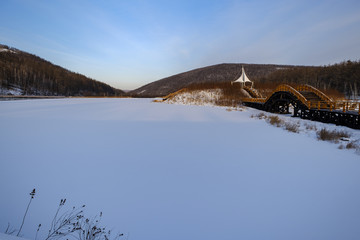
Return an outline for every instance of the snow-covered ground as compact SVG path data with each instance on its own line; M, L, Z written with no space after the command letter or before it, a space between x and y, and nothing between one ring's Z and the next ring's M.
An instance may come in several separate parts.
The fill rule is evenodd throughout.
M217 100L221 97L222 91L221 89L211 89L209 90L200 90L186 91L179 93L165 101L167 103L173 104L175 103L177 104L190 105L214 106Z
M253 118L259 111L246 108L241 111L229 111L225 108L152 103L152 99L44 99L0 102L0 230L4 230L9 222L15 228L19 228L32 189L36 187L37 193L30 207L22 232L27 239L34 239L38 223L43 224L37 239L43 239L61 198L67 198L67 207L86 205L88 216L103 211L103 224L117 231L124 232L129 239L154 239L158 240L197 239L356 239L360 236L360 173L360 156L352 150L339 150L336 144L319 141L309 132L293 133L271 126L265 121ZM357 137L358 131L349 129L353 134ZM287 118L291 121L300 121L293 118Z
M20 88L16 87L8 88L10 89L0 87L0 95L21 95L23 94L23 90Z
M5 48L0 46L0 52L7 52L12 53L16 53L16 51L11 49Z
M25 238L17 237L15 233L15 235L11 235L5 234L1 232L0 233L0 240L26 240Z
M206 106L214 106L218 105L217 102L218 101L223 97L223 90L221 89L208 89L204 90L191 90L181 91L174 95L168 98L165 102L165 103L174 104L191 105ZM248 97L252 97L245 90L241 89L242 95Z

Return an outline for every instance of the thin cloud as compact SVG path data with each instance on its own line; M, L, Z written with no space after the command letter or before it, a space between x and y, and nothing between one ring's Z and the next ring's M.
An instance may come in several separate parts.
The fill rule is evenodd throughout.
M360 7L359 1L345 0L341 2L328 0L324 1L267 1L263 0L251 1L172 1L168 2L126 1L35 1L15 0L4 5L5 11L0 17L1 41L36 54L57 64L105 82L118 82L118 88L122 84L128 86L151 81L187 70L219 63L228 62L273 63L309 65L315 64L320 65L339 60L359 58L360 50L360 17L359 13ZM26 17L10 15L15 11L24 13Z

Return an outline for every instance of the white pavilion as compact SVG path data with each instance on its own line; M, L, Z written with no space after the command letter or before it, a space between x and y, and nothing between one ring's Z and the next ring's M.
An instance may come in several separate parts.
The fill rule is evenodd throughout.
M250 83L252 85L250 86L252 89L253 85L253 82L248 78L246 74L243 65L242 68L242 73L240 77L236 80L231 83L239 83L241 84L241 88L242 87L246 86L246 83Z

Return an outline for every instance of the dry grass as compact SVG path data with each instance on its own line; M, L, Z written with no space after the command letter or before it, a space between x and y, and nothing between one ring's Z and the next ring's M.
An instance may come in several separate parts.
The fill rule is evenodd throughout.
M359 144L358 146L355 142L351 141L353 142L349 142L345 147L347 149L355 149L359 148Z
M295 133L299 133L299 126L298 124L285 122L284 126L287 131Z
M354 149L356 154L360 154L360 144L356 141L350 141L351 133L341 130L330 130L323 128L318 131L316 125L305 123L304 125L307 131L316 132L317 138L323 141L327 141L339 144L338 149ZM263 113L259 113L255 115L251 115L251 118L263 119L270 124L277 127L280 127L290 132L295 133L301 133L300 125L301 125L299 121L297 122L286 121L275 115L267 115Z
M226 108L226 111L230 112L233 111L243 111L243 107L241 106L237 107L232 107Z
M263 113L259 113L259 114L250 116L253 118L264 119L270 124L277 127L282 127L286 125L287 123L277 116L276 115L272 115L270 116Z
M345 95L337 90L335 89L318 89L328 96L334 100L341 100L345 99Z
M258 92L260 94L264 97L266 98L266 97L270 96L279 84L278 82L267 82L265 83L255 82L254 87Z
M251 118L266 119L267 117L268 116L263 113L260 113L256 115L251 115Z
M284 121L277 116L275 115L271 116L267 116L269 117L266 119L268 123L269 123L274 126L279 127L283 126L284 125Z
M317 131L317 129L316 125L312 124L309 124L305 123L305 126L306 130Z
M317 137L318 139L323 141L338 142L340 139L345 138L349 138L350 136L351 135L347 132L346 131L334 130L333 131L322 128L321 130L317 131Z
M242 99L248 97L244 95L244 94L241 90L241 88L236 84L231 84L231 82L212 82L208 83L201 83L190 85L187 89L188 92L196 91L201 90L220 89L222 93L219 97L215 102L215 104L219 106L237 107L242 104Z
M356 150L355 153L360 154L360 146L356 141L352 141L348 143L344 146L343 144L339 145L339 147L337 148L342 149L346 149L350 150L352 149Z

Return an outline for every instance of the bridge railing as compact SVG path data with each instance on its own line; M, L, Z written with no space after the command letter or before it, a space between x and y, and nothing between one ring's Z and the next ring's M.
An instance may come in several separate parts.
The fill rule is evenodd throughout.
M298 91L292 87L288 85L284 84L280 85L279 85L272 94L279 91L287 91L291 93L297 97L304 105L309 107L309 101ZM271 97L270 95L269 99Z
M331 106L333 110L342 110L343 112L352 111L357 111L360 116L360 104L359 102L345 101L336 101L338 102L334 102Z
M261 94L260 94L255 90L254 89L247 86L244 86L243 89L247 91L252 97L257 98L262 98Z
M296 90L300 92L305 91L307 91L315 93L321 99L329 104L330 104L334 101L332 99L322 92L316 88L313 87L309 85L305 84L306 85L301 85L296 87Z
M329 104L329 103L322 101L314 102L316 101L308 101L308 108L311 109L316 109L321 110L326 109L332 111L336 110L344 112L344 113L349 111L358 112L359 116L360 114L360 102L339 101L336 102L334 101Z
M303 85L299 86L295 89L288 85L284 84L278 86L272 93L269 97L265 98L247 98L243 99L243 102L262 103L266 103L275 92L284 91L292 93L295 96L309 109L326 109L332 111L336 110L344 112L351 111L357 111L360 116L360 102L342 101L334 101L323 93L315 88L311 86L307 85ZM309 91L314 93L319 96L322 101L311 101L306 99L299 91Z
M309 109L328 109L332 106L330 105L326 102L322 101L308 101L309 106L308 104Z
M244 98L243 101L244 102L260 103L264 103L268 101L274 93L281 91L288 92L289 92L296 96L303 104L309 108L310 108L310 102L299 92L295 89L288 85L284 84L281 85L280 85L266 98Z

